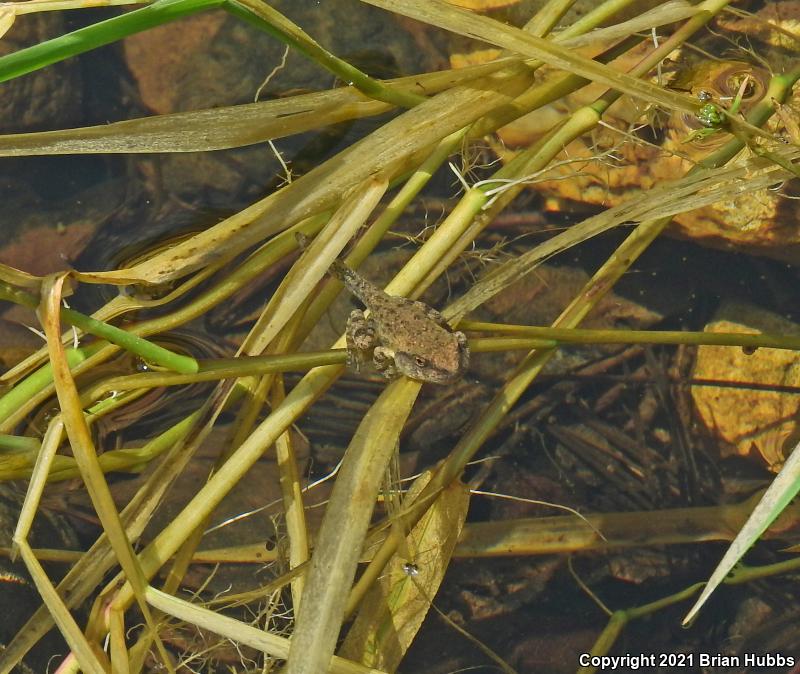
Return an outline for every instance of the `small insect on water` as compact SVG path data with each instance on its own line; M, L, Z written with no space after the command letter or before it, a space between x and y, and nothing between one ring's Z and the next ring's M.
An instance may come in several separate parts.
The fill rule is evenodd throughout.
M402 566L403 571L406 575L410 577L417 576L420 574L420 570L417 564L413 562L407 561Z
M696 140L701 140L715 133L727 124L728 116L736 114L739 110L745 92L750 81L749 75L744 78L732 103L726 114L718 105L712 102L713 96L710 92L704 91L699 92L698 98L703 104L699 109L695 116L702 128L691 133L683 142L690 142Z
M452 382L464 375L469 363L469 350L466 337L463 332L453 331L443 316L425 303L387 294L339 260L335 260L328 271L367 307L369 315L360 310L353 310L348 319L346 334L349 366L358 372L371 356L375 367L388 379L402 374L418 381L444 384ZM301 249L308 246L304 236L298 234L297 238Z
M713 103L706 103L701 107L696 116L699 122L706 128L716 128L722 125L725 118L724 115L718 106Z

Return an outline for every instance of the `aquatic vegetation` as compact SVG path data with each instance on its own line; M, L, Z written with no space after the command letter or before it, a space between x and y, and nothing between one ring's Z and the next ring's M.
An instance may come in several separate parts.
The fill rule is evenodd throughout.
M553 35L566 3L551 2L522 29L433 0L363 0L371 5L505 49L489 63L377 81L322 47L289 19L259 0L161 0L137 9L0 58L0 81L17 78L72 56L207 9L221 9L281 41L333 74L347 86L257 103L148 117L93 127L0 136L1 155L198 152L243 147L393 111L394 116L308 171L210 226L109 269L80 269L40 278L9 266L0 266L0 298L36 309L48 344L0 377L9 388L0 399L0 429L15 452L0 456L0 476L30 479L14 542L45 603L0 655L0 672L9 671L54 623L71 647L70 664L90 672L141 670L148 652L168 669L175 669L158 615L166 614L257 649L264 670L271 659L286 660L287 673L395 671L416 634L462 538L487 555L505 554L484 528L483 541L465 522L470 497L460 478L564 343L707 344L798 349L798 338L788 335L580 330L580 324L678 214L773 186L794 176L799 148L775 128L761 129L789 97L800 72L796 64L771 76L758 101L746 101L749 79L741 79L738 98L726 110L700 96L666 86L650 75L729 3L717 0L639 17L649 29L682 21L624 72L616 61L646 40L626 27L620 32L588 32L615 19L620 3L605 2ZM322 523L311 541L294 427L345 371L345 335L324 351L299 350L341 288L325 273L347 249L346 264L354 268L369 257L450 156L507 124L587 86L591 99L549 127L542 137L481 181L460 175L465 190L430 234L416 234L413 254L385 288L386 295L417 299L456 263L528 185L561 160L564 147L599 128L612 105L621 101L692 117L720 139L708 153L692 159L686 175L631 194L623 202L500 262L435 315L446 345L467 331L470 353L524 349L525 356L459 432L448 453L399 498L392 462L426 377L393 377L360 418L335 479ZM292 618L281 635L265 617L256 628L177 594L219 505L274 446L278 464L283 534L276 555L287 571L269 584L211 604L258 603L284 587ZM633 230L547 329L466 320L468 315L552 257L605 232L634 224ZM104 533L55 587L27 539L47 482L80 476ZM166 341L171 331L208 316L273 268L275 282L234 356L196 355L196 340ZM213 381L211 392L188 407L138 447L100 448L91 429L101 418L129 413L125 423L135 424L138 400L150 391ZM224 433L212 471L184 506L144 542L143 528L214 432ZM592 653L607 653L624 623L695 595L695 585L651 604L615 614ZM602 521L573 514L548 527L570 523L570 551L610 546ZM62 305L72 285L112 285L120 292L90 316ZM108 472L147 469L147 477L124 509L115 506ZM12 437L55 394L58 408L41 417L35 448ZM798 481L784 477L777 503L752 529L760 535L797 492ZM84 629L70 613L106 580ZM709 526L708 513L680 512L689 531ZM103 371L123 351L142 371ZM569 41L587 33L595 47L587 57ZM719 511L741 523L752 503ZM376 522L372 515L385 482L385 519ZM146 626L130 634L132 605L136 604ZM480 642L481 652L506 672L512 667ZM259 563L267 554L261 545L238 553ZM343 624L357 613L352 630L335 654ZM537 73L545 64L560 74L542 81ZM629 521L645 529L650 515L640 512ZM161 590L152 586L161 571L169 574ZM649 528L640 542L662 542ZM670 541L703 540L671 532ZM303 373L297 381L283 378L289 371ZM302 255L297 238L311 241ZM461 360L449 375L463 375ZM100 646L110 634L110 655ZM283 611L278 600L265 613ZM468 353L459 337L457 354Z

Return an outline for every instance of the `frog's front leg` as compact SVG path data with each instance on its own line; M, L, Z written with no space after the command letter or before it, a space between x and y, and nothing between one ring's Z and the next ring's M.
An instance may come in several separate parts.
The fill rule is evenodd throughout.
M386 379L393 379L397 374L397 369L394 358L394 352L389 348L382 346L377 346L373 352L373 362L376 369L381 372Z
M375 322L365 316L362 310L353 310L348 318L346 332L347 358L347 365L358 373L362 366L368 359L368 355L373 351L376 341L375 333L376 329Z

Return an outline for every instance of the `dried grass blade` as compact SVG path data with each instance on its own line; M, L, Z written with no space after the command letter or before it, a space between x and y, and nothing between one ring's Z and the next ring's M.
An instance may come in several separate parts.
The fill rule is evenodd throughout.
M241 643L273 656L285 659L289 652L289 639L256 628L229 617L190 603L160 591L149 586L146 591L146 597L151 606L167 614L230 639L235 642ZM385 674L385 672L367 667L335 656L328 671L334 674Z
M11 8L6 7L1 9L0 10L0 38L6 34L11 28L14 25L16 17L16 12Z
M33 275L4 264L0 264L0 280L15 286L24 287L38 290L41 286L42 278Z
M117 122L107 125L0 136L0 156L129 153L168 153L208 151L242 147L308 131L348 120L381 114L391 109L388 104L360 99L349 89L339 89L264 102L147 117Z
M374 175L380 174L391 178L411 167L441 139L470 124L491 110L511 102L530 82L530 73L522 66L510 66L510 72L472 81L437 95L389 122L365 138L277 192L203 232L133 267L116 271L75 274L79 280L97 283L160 283L179 278L203 266L234 255L312 215L328 209L340 200L341 195Z
M403 378L391 382L362 420L348 448L328 505L313 554L302 603L297 617L287 669L288 674L325 671L331 660L344 617L346 599L352 583L379 488L402 429L421 387L419 382Z
M126 526L126 533L132 541L138 539L152 515L164 492L174 477L191 457L193 445L184 445L180 441L198 421L202 416L196 413L146 444L146 448L159 443L173 447L165 459L161 470L155 471L144 487L134 497L124 510L121 516ZM115 563L113 552L109 545L107 536L103 534L81 558L69 570L57 587L60 595L68 598L69 607L75 607L86 599L102 581L104 576ZM45 607L40 607L0 654L0 673L8 674L24 656L53 626L53 620Z
M362 0L362 2L459 34L507 49L524 56L538 59L547 64L652 103L659 103L668 109L694 113L699 107L697 101L688 96L672 92L644 80L622 73L583 56L568 48L487 17L481 16L438 0Z
M298 460L292 433L287 431L282 434L275 443L276 455L278 466L288 542L287 550L289 569L295 569L306 563L310 556L310 543L303 495L301 471L298 465ZM291 582L292 603L296 610L300 605L305 584L305 574L298 574ZM271 404L273 408L278 407L285 398L285 389L283 376L278 376L272 384Z
M316 368L307 374L289 393L284 402L269 415L211 478L184 508L155 538L139 555L144 573L149 577L153 575L173 556L190 534L216 507L228 492L235 487L241 477L294 421L330 386L342 370L343 366L326 366ZM130 602L130 585L126 585L120 592L116 602Z
M130 674L131 669L129 662L128 650L126 646L124 616L122 611L111 610L109 617L109 636L112 668L113 674Z
M660 185L654 189L642 192L623 203L588 219L555 236L484 277L448 308L448 317L461 317L476 308L500 290L551 257L599 234L624 224L638 223L663 217L669 217L721 201L738 198L747 193L768 187L792 176L781 167L758 157L752 157L742 163L725 168L697 170L683 178ZM800 151L790 147L779 151L786 159L793 161L800 157Z
M582 35L559 40L559 35L554 35L554 40L565 47L573 48L599 44L603 41L609 41L623 38L638 32L647 32L656 27L690 18L701 10L697 7L691 5L683 0L671 0L626 21L600 28L596 28Z
M83 413L79 394L66 359L64 346L61 341L61 291L67 274L62 274L47 278L43 285L40 319L48 341L48 349L53 369L54 382L63 420L76 462L97 514L121 565L132 585L148 626L154 630L154 623L144 598L145 578L130 542L125 533L117 510L97 456L88 426ZM157 639L166 667L172 669L161 642Z
M96 126L27 133L0 135L0 156L124 153L166 153L206 151L242 147L312 130L350 120L379 115L393 108L390 104L365 99L355 88L342 88L255 103L146 117ZM508 65L508 61L498 61L455 70L421 74L387 81L388 85L403 88L416 87L430 96L476 77L483 76ZM9 273L0 265L0 279L20 285L2 274ZM30 287L38 287L41 279L31 277Z
M307 374L289 393L284 402L265 419L183 510L140 554L142 566L148 576L153 575L175 552L185 539L186 532L195 528L216 506L236 482L277 438L329 387L342 371L344 367L331 365L316 368ZM423 276L438 257L439 249L433 249L430 239L421 249L426 253L420 258L414 257L406 266L406 273L411 268ZM446 247L461 234L466 224L461 221L453 221L436 231L443 230L437 238L438 245ZM415 275L404 274L386 288L394 293L405 295L413 289ZM120 593L120 600L130 601L130 586L126 586ZM345 341L343 336L333 348L342 347ZM415 111L428 104L416 107ZM443 108L442 114L448 114Z
M54 456L63 438L64 426L60 416L56 416L50 422L42 440L23 504L13 536L12 559L14 555L13 551L17 550L20 542L26 540L35 516L50 470Z
M434 505L407 535L407 546L412 551L413 559L405 560L396 553L381 579L370 589L339 653L344 657L392 672L396 670L426 616L432 601L442 581L463 526L469 504L469 490L457 480L446 488ZM430 478L430 474L425 474L415 481L408 493L408 497L414 498Z
M28 544L23 540L19 546L21 556L45 604L50 615L55 622L78 661L82 670L90 674L107 674L111 671L110 664L100 649L95 650L87 640L71 614L62 601Z
M311 243L308 250L291 268L272 297L266 309L252 330L241 350L249 356L262 353L305 300L313 294L314 287L321 280L336 257L365 222L380 201L388 186L386 178L372 177L350 192L329 222Z

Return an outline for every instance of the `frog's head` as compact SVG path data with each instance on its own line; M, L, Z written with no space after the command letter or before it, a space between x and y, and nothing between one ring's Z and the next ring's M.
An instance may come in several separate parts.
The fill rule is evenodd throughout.
M442 384L450 383L460 378L467 369L469 362L469 350L466 337L463 332L456 332L448 347L425 356L398 350L394 352L394 361L397 372L420 381Z

